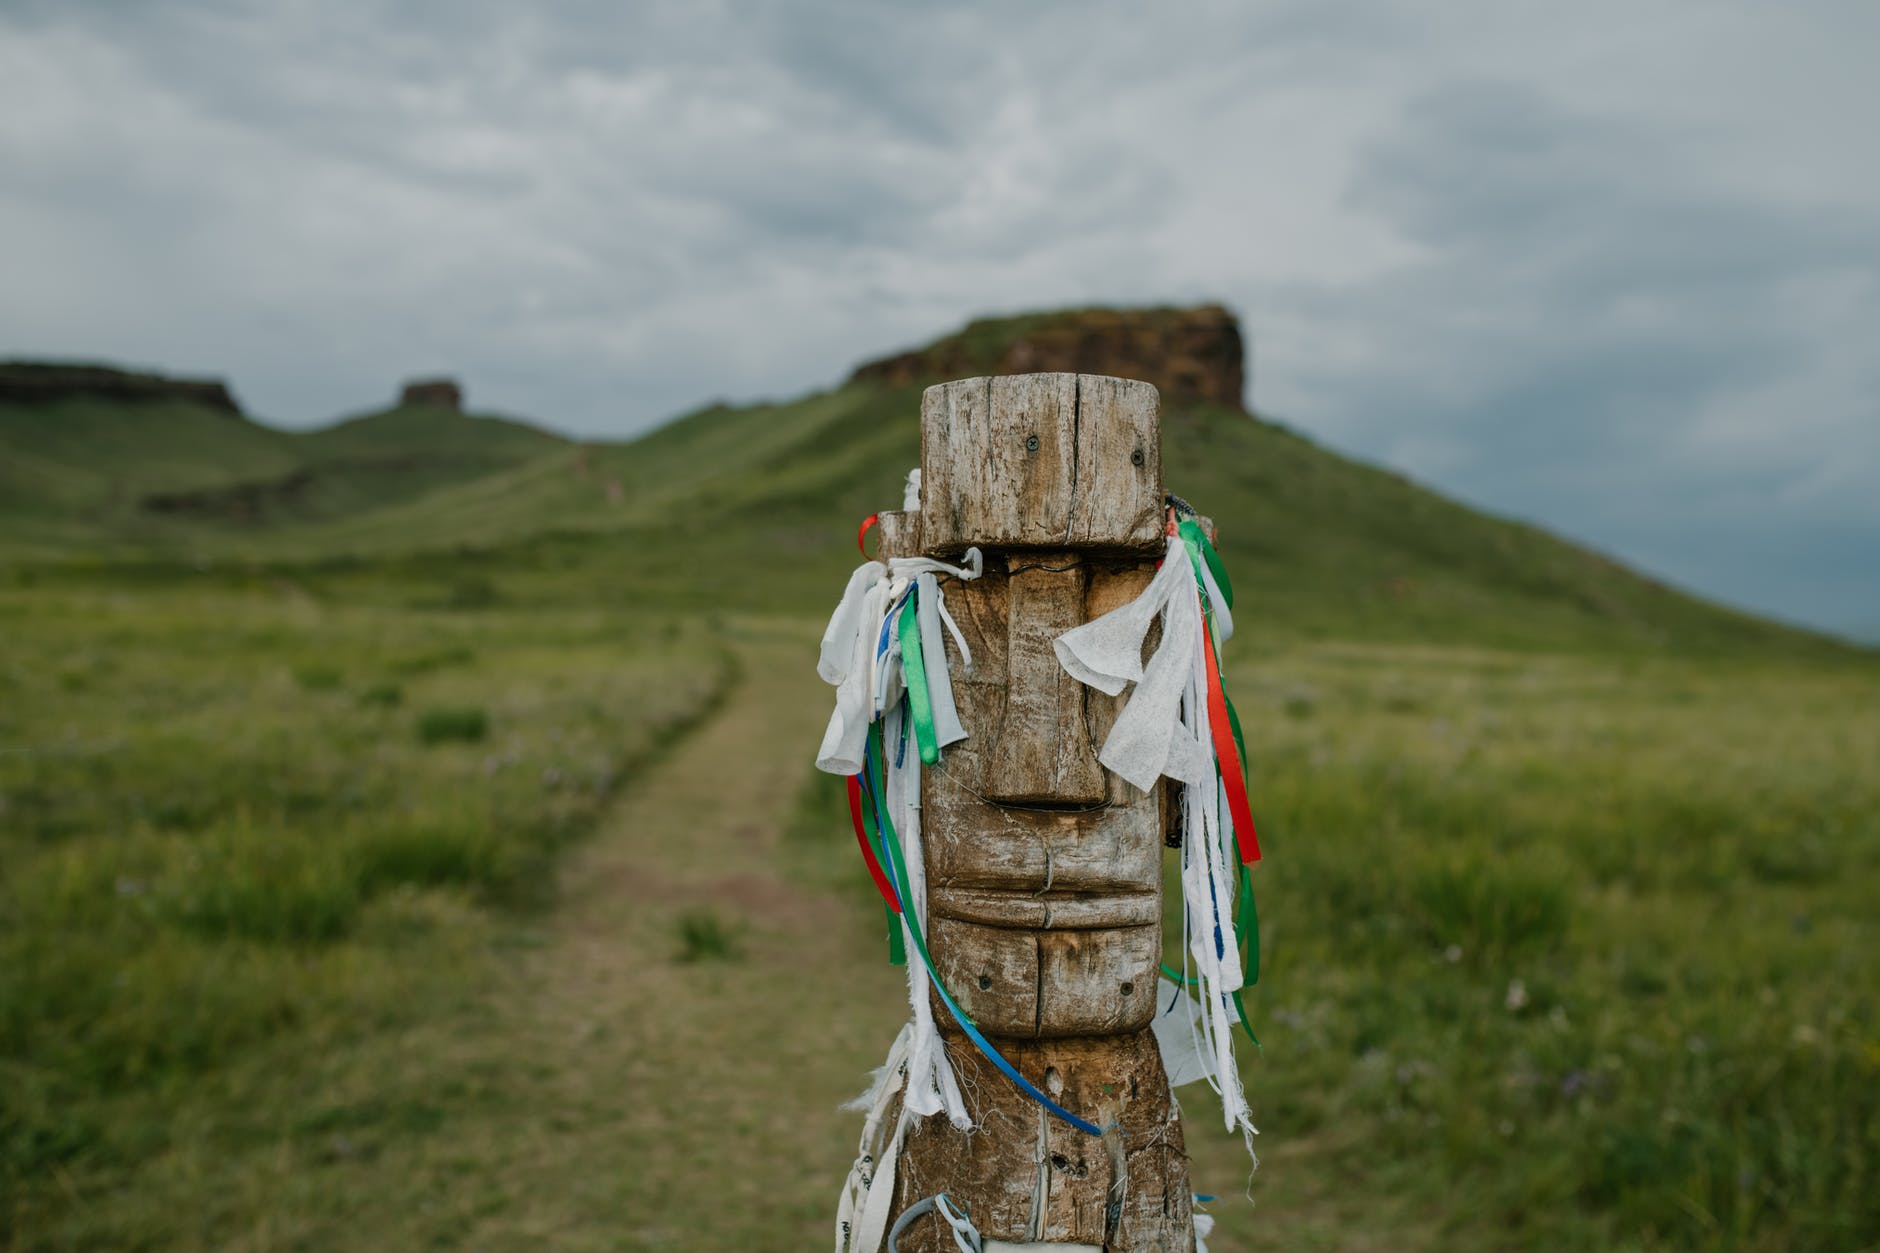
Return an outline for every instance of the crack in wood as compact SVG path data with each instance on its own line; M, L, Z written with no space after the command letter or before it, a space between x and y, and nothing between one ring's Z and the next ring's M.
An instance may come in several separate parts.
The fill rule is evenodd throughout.
M955 697L970 738L951 747L922 790L931 946L941 979L1008 1061L1064 1107L1104 1127L1103 1148L1029 1099L966 1042L940 1010L936 1020L979 1131L961 1132L939 1116L920 1119L895 1189L895 1211L942 1188L971 1205L973 1220L988 1239L1101 1244L1112 1253L1193 1249L1192 1218L1181 1129L1151 1030L1159 944L1164 789L1139 792L1102 768L1097 756L1122 704L1063 676L1052 645L1061 632L1127 602L1146 586L1163 545L1158 400L1147 383L1068 373L961 380L929 389L923 397L921 551L949 558L976 544L987 556L983 578L947 583L947 600L975 656L973 671L955 674ZM951 1244L944 1227L930 1223L908 1233L903 1250L937 1253Z

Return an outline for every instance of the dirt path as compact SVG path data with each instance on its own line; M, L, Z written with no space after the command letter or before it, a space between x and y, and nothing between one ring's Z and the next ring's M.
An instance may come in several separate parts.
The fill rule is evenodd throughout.
M844 813L832 806L825 845L808 848L784 835L829 708L829 691L813 675L814 627L750 622L734 638L744 675L720 711L629 790L601 828L565 862L562 897L479 1020L464 1029L452 1120L401 1161L385 1160L429 1214L372 1215L363 1228L408 1231L428 1247L487 1250L797 1250L829 1247L835 1193L848 1168L861 1119L836 1107L861 1089L906 1015L904 976L885 961L862 870L841 860L853 853ZM1218 1253L1251 1247L1343 1247L1323 1198L1299 1197L1256 1216L1234 1196L1213 1245ZM709 909L733 929L738 953L730 960L680 961L682 918ZM1196 1181L1241 1186L1246 1166L1236 1140L1194 1128Z
M520 963L520 984L505 1000L514 1015L491 1031L518 1041L509 1055L532 1076L536 1108L517 1111L505 1133L508 1156L501 1195L468 1234L463 1247L589 1249L798 1249L824 1246L860 1119L836 1110L878 1063L906 1011L900 973L875 960L865 912L789 873L783 833L828 711L828 691L813 675L814 633L800 626L750 625L736 641L744 677L717 716L630 790L608 822L566 863L563 901L551 917L542 947ZM731 960L679 961L681 918L708 909L732 926L739 954ZM831 814L831 839L842 839L844 816Z

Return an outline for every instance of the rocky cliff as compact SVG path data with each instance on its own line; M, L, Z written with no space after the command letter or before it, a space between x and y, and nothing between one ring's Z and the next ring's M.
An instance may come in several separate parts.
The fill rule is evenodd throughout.
M1242 335L1235 316L1219 305L1188 308L1088 309L978 321L930 346L868 362L854 371L854 379L899 385L987 374L1042 372L1086 372L1141 379L1157 385L1166 405L1212 404L1237 410L1243 409L1244 363Z
M409 380L403 385L399 406L403 408L418 407L442 408L455 412L462 412L462 390L458 382L451 378L439 377Z
M224 382L219 380L178 378L95 365L56 362L18 361L0 363L0 403L36 404L77 398L100 399L125 402L184 401L240 417L243 413Z

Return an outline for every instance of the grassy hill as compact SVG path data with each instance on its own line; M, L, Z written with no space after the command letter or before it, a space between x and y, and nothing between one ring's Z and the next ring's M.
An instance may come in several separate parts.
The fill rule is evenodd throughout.
M815 612L851 561L854 521L897 500L899 480L918 459L918 394L970 346L974 362L1027 357L1028 344L1066 342L1088 311L984 320L922 352L897 356L892 380L869 368L839 387L788 402L702 409L629 443L572 443L522 424L425 408L393 410L295 434L189 405L118 407L92 402L0 410L0 464L10 547L44 556L80 549L151 561L181 554L293 567L386 562L448 579L452 562L470 562L532 596L560 599L570 582L544 573L601 567L618 593L695 605L723 603L727 588L695 577L701 562L736 575L734 598L756 608ZM1389 472L1336 455L1289 429L1215 401L1175 399L1164 412L1166 482L1216 518L1239 580L1265 629L1295 633L1548 647L1839 652L1842 646L1700 600L1533 527L1484 515ZM578 579L577 597L595 595L592 580Z
M520 425L419 405L295 434L253 423L210 391L0 399L0 1228L6 1249L620 1248L633 1247L798 1248L823 1243L858 1119L836 1108L877 1064L908 1009L834 779L809 765L829 696L811 666L820 622L855 557L855 520L900 499L923 383L980 369L1117 367L1163 387L1167 484L1216 517L1239 594L1228 678L1246 728L1259 830L1263 976L1249 1003L1264 1046L1240 1055L1262 1132L1260 1174L1198 1104L1186 1132L1195 1190L1219 1195L1213 1248L1862 1249L1880 1240L1874 893L1880 880L1880 672L1869 654L1709 605L1536 529L1489 517L1241 411L1223 319L1165 310L992 318L800 400L697 411L629 444L576 444Z
M310 432L281 431L182 391L174 395L124 397L83 393L39 399L0 392L0 519L5 521L4 549L41 558L70 552L159 555L221 550L232 536L375 510L468 479L481 478L567 445L562 438L522 423L423 406L392 408Z

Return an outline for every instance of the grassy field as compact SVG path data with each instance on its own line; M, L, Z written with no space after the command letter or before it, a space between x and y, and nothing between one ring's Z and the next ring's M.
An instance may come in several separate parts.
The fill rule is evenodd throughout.
M70 577L6 591L0 1026L3 1031L7 1248L796 1247L820 1242L856 1127L836 1106L878 1060L904 1008L833 787L806 766L827 693L809 671L814 621L762 616L680 628L658 613L453 606L435 590L360 574L324 584L177 574L134 586ZM1872 902L1880 885L1880 677L1871 666L1264 638L1236 641L1229 677L1247 724L1268 857L1259 874L1268 961L1256 1009L1266 1051L1243 1060L1264 1137L1249 1202L1244 1159L1198 1108L1189 1131L1197 1189L1219 1194L1217 1248L1863 1248L1879 1238L1880 1054ZM590 832L559 881L550 862L573 836Z
M244 1120L311 1117L309 1109L217 1108L224 1078L251 1057L294 1070L457 997L504 933L498 921L546 903L557 849L591 827L620 787L712 707L733 680L733 660L722 645L656 618L566 614L550 618L424 599L399 610L320 598L289 581L178 577L141 586L71 584L0 591L0 831L0 1166L12 1243L41 1248L67 1217L95 1216L88 1194L99 1180L135 1178L143 1163L206 1147L191 1138Z
M809 768L831 696L812 671L816 636L850 566L854 520L899 496L919 390L855 383L788 403L704 410L630 445L575 445L514 424L398 410L300 437L204 410L0 412L0 1250L781 1249L825 1246L860 1120L837 1109L879 1063L906 1011L901 975L883 961L879 906L847 831L840 783ZM1486 516L1241 413L1165 414L1167 481L1218 519L1240 598L1227 675L1251 745L1265 967L1252 1007L1265 1050L1242 1056L1264 1159L1255 1176L1192 1088L1188 1134L1196 1190L1217 1195L1215 1249L1859 1249L1880 1247L1880 935L1880 660L1868 653L1702 602L1532 528ZM1037 320L974 325L988 344Z
M1190 1089L1195 1188L1223 1196L1214 1248L1861 1249L1880 1239L1880 1033L1874 901L1880 889L1880 675L1864 670L1405 646L1239 641L1229 681L1245 721L1266 859L1258 871L1265 963L1255 1013L1265 1052L1243 1060L1264 1158L1248 1195L1239 1141L1220 1135L1205 1090ZM835 788L813 781L798 814L799 831L839 844Z

